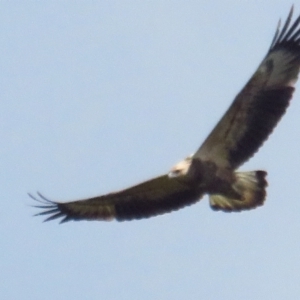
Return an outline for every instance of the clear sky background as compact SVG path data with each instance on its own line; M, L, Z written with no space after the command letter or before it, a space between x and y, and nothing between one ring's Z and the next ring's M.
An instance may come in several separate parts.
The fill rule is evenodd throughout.
M0 6L0 125L0 175L1 199L0 222L0 297L7 300L59 299L207 299L298 299L300 294L300 93L300 83L288 111L270 138L251 161L243 166L242 170L267 169L269 183L267 200L264 206L252 211L229 214L211 211L206 197L197 204L174 213L139 221L125 222L70 222L60 226L57 221L42 223L43 217L31 217L40 210L29 206L35 203L26 194L38 190L51 199L69 201L121 189L166 172L176 163L197 149L257 67L268 49L280 17L285 19L292 3L288 1L125 1L1 1ZM295 3L296 16L300 13L300 3Z

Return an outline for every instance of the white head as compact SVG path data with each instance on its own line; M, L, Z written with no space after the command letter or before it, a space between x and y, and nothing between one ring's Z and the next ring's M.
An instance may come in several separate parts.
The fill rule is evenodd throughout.
M189 169L191 164L193 155L190 155L182 161L176 164L167 175L171 178L183 176L187 175Z

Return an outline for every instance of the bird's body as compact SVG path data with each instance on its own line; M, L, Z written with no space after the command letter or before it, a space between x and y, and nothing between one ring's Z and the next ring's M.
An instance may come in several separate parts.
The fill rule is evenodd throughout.
M290 27L293 7L282 29L278 27L268 53L252 77L235 99L227 111L197 151L173 167L169 173L121 191L87 199L64 203L51 201L38 193L40 198L29 195L34 199L43 203L40 208L47 209L37 215L50 215L47 220L63 217L62 222L73 220L107 220L111 219L128 220L145 218L176 210L199 201L204 194L208 194L211 206L214 210L233 211L240 211L254 208L263 204L265 199L267 182L265 171L238 172L238 168L256 153L259 148L271 133L286 110L292 97L299 72L300 64L300 15Z

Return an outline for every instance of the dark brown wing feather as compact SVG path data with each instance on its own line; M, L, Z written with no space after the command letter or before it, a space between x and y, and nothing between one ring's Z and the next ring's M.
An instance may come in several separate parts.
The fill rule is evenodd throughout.
M63 217L61 222L65 222L71 220L105 220L116 219L120 221L127 220L146 218L179 209L185 206L190 205L198 201L202 196L202 192L192 186L180 182L175 178L170 178L166 175L164 175L119 192L113 193L84 200L75 201L64 203L56 202L49 200L39 193L38 194L39 198L33 196L29 194L30 197L42 203L42 205L35 206L46 210L36 215L50 215L45 221L52 220L58 218Z
M205 160L211 160L221 167L225 167L236 168L249 159L259 148L271 133L278 122L287 109L294 90L294 85L298 76L300 64L300 15L295 21L293 25L289 28L293 10L292 8L281 32L278 28L268 53L256 72L240 93L239 93L230 107L222 118L193 157Z

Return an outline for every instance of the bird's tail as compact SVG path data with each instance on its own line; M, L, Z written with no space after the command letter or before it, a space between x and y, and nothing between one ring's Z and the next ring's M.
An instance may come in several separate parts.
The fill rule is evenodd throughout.
M267 173L264 171L253 171L249 172L235 172L236 179L232 187L235 192L239 195L242 195L238 199L230 198L220 194L212 194L209 196L211 208L215 210L220 210L228 212L247 210L255 208L259 206L263 205L266 195L266 188L267 184L266 177Z

